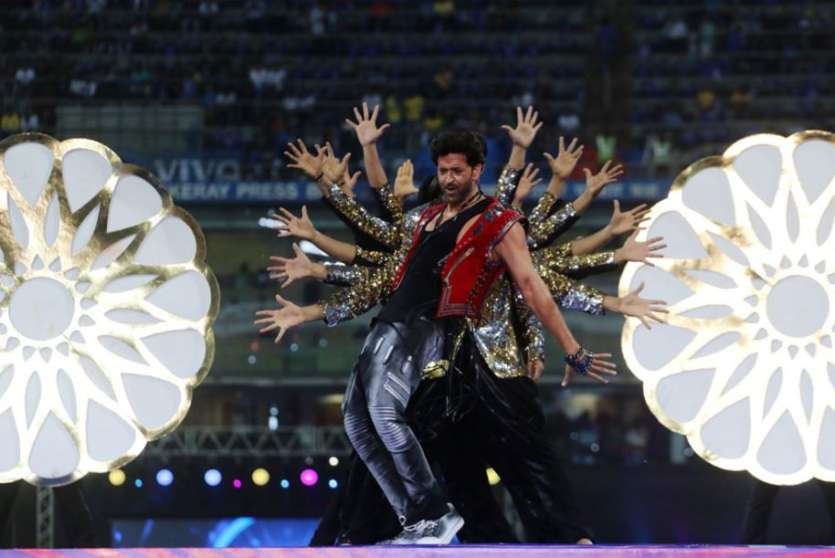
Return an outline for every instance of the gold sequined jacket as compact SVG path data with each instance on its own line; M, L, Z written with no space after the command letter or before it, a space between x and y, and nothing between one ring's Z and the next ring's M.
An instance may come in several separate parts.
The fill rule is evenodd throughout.
M394 195L392 186L388 183L379 189L375 193L386 211L392 218L391 224L379 217L373 215L364 207L352 197L347 195L336 185L331 185L325 199L330 207L335 211L352 230L356 234L373 239L377 247L384 251L394 251L400 246L403 228L400 226L404 216L403 208L399 199ZM371 265L380 265L371 260L365 261L362 255L358 254L359 262Z

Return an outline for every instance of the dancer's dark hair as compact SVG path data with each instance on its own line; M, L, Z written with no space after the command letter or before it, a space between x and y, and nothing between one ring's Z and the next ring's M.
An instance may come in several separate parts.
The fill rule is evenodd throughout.
M474 166L485 162L487 152L486 143L482 135L477 132L460 129L455 129L442 132L433 138L430 145L431 154L433 162L437 164L438 158L444 155L455 153L463 154L466 158L469 165Z

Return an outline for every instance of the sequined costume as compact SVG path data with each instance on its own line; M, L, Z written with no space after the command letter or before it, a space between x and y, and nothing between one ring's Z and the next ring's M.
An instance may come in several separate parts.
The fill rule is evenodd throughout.
M525 362L544 357L544 338L542 328L507 275L494 284L486 298L480 320L468 318L468 334L459 356L471 379L479 377L478 384L485 386L483 401L473 401L468 393L461 393L463 406L473 406L474 412L463 412L461 420L437 426L437 405L446 400L447 388L444 382L424 382L415 405L413 424L425 426L420 437L428 457L439 463L447 493L468 521L458 537L467 542L512 542L516 540L492 497L482 473L487 463L502 470L523 517L528 540L542 542L573 542L589 534L574 518L578 515L563 473L544 434L544 419L536 397L536 387L526 375ZM344 513L337 521L332 513L324 519L314 543L324 544L333 539L333 528L342 530L343 536L357 543L368 543L391 535L397 524L391 521L369 524L357 508L368 509L380 492L362 480L361 465L357 464L352 470L350 487L358 484L356 501L335 508L334 513ZM373 306L376 301L370 297L387 295L398 257L393 254L391 263L381 268L328 269L329 282L352 282L359 288L371 286L376 295L347 296L353 309L326 306L330 322L334 323ZM518 448L512 460L497 451L494 433L513 431ZM559 287L565 289L566 300L587 303L568 278ZM518 335L513 323L519 324L523 335ZM365 302L363 309L355 305L361 301ZM474 418L480 415L481 426Z
M507 274L487 292L480 318L469 318L453 368L467 378L458 389L459 405L465 408L456 420L439 427L437 417L448 411L449 381L422 381L412 413L416 425L424 426L421 442L442 464L448 493L467 518L468 512L478 521L469 521L461 535L470 542L511 542L515 539L497 510L480 472L486 463L496 467L517 504L529 542L573 542L589 534L574 518L578 515L567 483L551 446L544 436L544 419L533 382L526 376L525 363L535 359L544 359L544 331ZM571 244L549 245L578 218L570 203L553 213L554 197L544 196L532 211L529 241L535 266L561 307L596 314L603 314L603 293L576 283L570 278L608 269L613 263L613 252L578 257L571 254ZM352 286L334 293L324 301L325 321L331 326L367 311L389 295L393 278L408 249L421 208L406 214L402 235L403 243L395 252L358 250L355 262L373 264L378 268L327 265L327 283ZM341 519L354 542L373 542L375 529L364 522L360 512ZM499 195L510 196L520 171L506 168L500 180ZM462 449L483 459L460 464ZM323 524L318 543L326 543L328 530ZM353 471L353 483L362 478L361 472ZM374 489L365 485L365 494ZM461 445L467 439L469 450ZM435 377L428 370L425 377Z
M447 514L447 505L417 437L406 420L406 407L426 370L451 362L450 349L456 345L449 340L461 329L460 322L464 315L478 315L483 296L471 296L487 290L505 270L499 262L488 267L482 260L521 216L501 206L494 199L483 197L449 219L436 223L434 219L447 206L439 204L425 209L414 233L410 251L400 264L392 288L391 296L373 324L360 357L350 378L343 403L344 426L352 445L380 486L403 526L418 525L420 520L456 516L453 507ZM463 233L459 234L472 217L474 224ZM481 270L474 278L470 269ZM430 221L436 224L429 230Z
M608 251L589 255L577 256L572 254L570 242L554 245L554 241L571 227L577 221L578 216L572 204L568 203L559 209L555 209L556 198L546 190L528 216L528 245L537 266L537 255L540 255L539 272L546 268L551 271L574 277L578 277L593 273L608 271L614 268L614 252ZM507 166L503 170L498 182L496 197L505 204L510 204L522 170Z
M403 218L403 210L402 205L394 195L390 185L386 184L376 192L386 212L393 216L394 220L390 223L379 217L372 215L360 204L353 198L347 195L336 185L331 185L325 200L328 205L353 232L358 245L365 250L378 251L392 251L400 246L402 238L402 228L400 224ZM370 260L369 265L375 265Z
M540 199L529 215L528 244L532 251L547 245L567 230L577 221L578 217L573 205L570 202L555 212L550 212L556 200L552 195L546 192ZM497 183L496 198L506 205L511 205L516 186L523 170L507 166L503 170Z

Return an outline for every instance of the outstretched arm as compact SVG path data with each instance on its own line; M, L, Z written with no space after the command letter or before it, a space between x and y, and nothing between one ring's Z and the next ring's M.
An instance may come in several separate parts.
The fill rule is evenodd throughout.
M397 224L403 219L403 209L401 201L395 194L389 182L379 157L377 144L384 132L390 125L384 124L378 127L376 123L380 107L376 105L370 114L367 103L362 103L362 112L355 106L354 111L355 121L346 118L346 123L354 129L363 150L363 158L368 182L386 213L386 219Z
M542 195L529 215L529 222L532 232L541 236L550 236L547 231L539 233L534 231L547 226L552 229L558 225L555 221L561 221L563 217L558 217L552 222L546 223L551 209L561 195L566 181L573 171L583 151L583 145L577 146L577 138L573 138L567 148L563 137L560 135L558 152L556 158L547 152L543 153L548 163L552 176L546 190ZM527 195L521 192L517 189L517 195ZM573 211L573 207L569 208Z
M309 241L313 243L328 255L344 263L352 263L355 259L357 250L356 246L333 238L317 230L310 219L306 207L302 206L301 217L296 217L293 213L284 208L279 208L279 213L275 213L275 218L281 221L287 228L279 229L278 236L283 237L293 236L300 239Z
M300 307L276 294L275 300L281 307L277 309L266 309L257 311L255 324L261 326L258 333L277 332L275 342L278 343L286 331L303 323L323 319L330 327L347 320L351 319L368 311L389 294L392 282L392 278L396 268L393 261L390 265L375 269L363 268L364 276L351 287L340 289L320 302L321 303Z
M558 143L558 152L556 157L547 152L542 153L547 161L552 174L551 179L546 190L547 195L554 200L559 199L562 194L567 180L573 172L576 165L582 155L584 147L582 144L577 145L577 138L573 138L566 148L564 138L560 135Z
M590 170L586 168L583 169L586 179L586 188L583 193L574 200L573 204L575 211L579 214L584 213L588 208L594 199L601 193L605 186L617 180L624 172L622 165L618 164L611 168L612 160L606 162L597 174L592 174Z
M400 209L397 213L397 220L391 223L370 214L350 193L346 193L345 187L333 183L328 190L326 197L326 202L351 229L361 246L386 249L390 251L396 249L401 240L402 207L399 201L395 203ZM346 159L338 160L328 145L323 167L326 176L330 181L335 176L348 177ZM386 199L395 199L391 186L384 187ZM363 239L371 241L366 243Z
M514 224L496 247L496 254L505 264L528 305L546 329L559 343L572 360L568 367L582 373L587 373L597 381L606 382L600 374L614 374L615 365L609 361L611 354L594 354L585 352L576 341L543 281L535 271L527 245L524 231L520 224ZM568 369L564 383L570 379Z
M260 326L259 333L275 332L276 336L273 342L278 343L288 330L301 324L324 318L324 307L318 304L300 307L276 294L275 299L281 307L277 309L266 309L257 311L255 325Z
M632 233L638 229L641 224L647 220L647 215L650 211L644 203L626 212L621 212L619 201L615 199L612 217L609 223L603 228L591 235L572 242L572 254L578 256L588 254L598 250L618 235Z
M573 202L566 205L548 217L548 212L556 199L546 191L536 208L532 212L530 220L529 243L533 249L540 248L549 244L572 225L586 210L607 184L613 182L623 171L620 165L609 170L609 161L598 174L592 175L588 169L584 169L587 179L587 186L585 191ZM567 154L566 161L572 157Z
M508 133L513 145L509 159L498 182L496 197L503 205L510 205L516 202L516 183L520 173L525 165L526 153L542 125L538 120L538 112L534 111L533 107L528 107L527 113L523 113L521 106L516 108L517 120L516 126L512 128L508 125L500 126ZM520 205L523 197L517 199Z
M378 127L376 122L380 106L375 106L370 114L367 103L363 102L362 107L362 114L356 106L353 110L356 120L345 119L345 121L354 131L363 150L363 158L368 181L370 186L375 189L384 186L388 181L377 150L377 143L390 124L386 123Z
M530 105L524 115L521 107L516 107L517 121L516 127L512 128L508 125L503 125L500 127L507 132L513 144L512 151L507 165L512 168L521 169L525 164L526 151L530 146L542 125L538 120L538 113Z
M643 286L623 297L608 295L594 288L577 282L562 272L557 265L541 258L542 252L538 252L534 258L536 271L541 276L549 291L560 308L585 312L594 315L603 315L606 311L620 313L626 316L637 317L648 329L652 321L662 323L667 312L666 304L662 301L642 299L638 296Z

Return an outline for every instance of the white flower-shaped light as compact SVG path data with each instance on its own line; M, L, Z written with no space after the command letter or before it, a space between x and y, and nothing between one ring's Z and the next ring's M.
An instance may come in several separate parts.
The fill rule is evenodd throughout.
M733 144L721 157L710 157L692 164L675 179L668 197L654 206L643 238L663 235L669 247L655 268L630 262L623 271L619 287L622 294L645 281L647 297L665 299L670 305L670 323L647 330L634 319L626 320L622 337L623 354L631 371L643 382L646 401L657 418L670 429L685 434L695 452L719 468L745 470L772 484L796 484L814 478L835 481L835 352L832 339L835 322L835 237L832 233L835 210L835 135L811 130L786 137L764 134L751 136Z
M0 142L0 399L0 483L24 479L34 484L57 485L72 482L88 472L103 472L136 458L148 441L172 431L184 417L190 405L192 389L207 375L214 353L214 340L211 327L219 306L218 286L206 263L205 239L192 216L173 205L171 197L152 175L139 167L125 164L106 146L80 138L60 142L40 134L21 134Z

